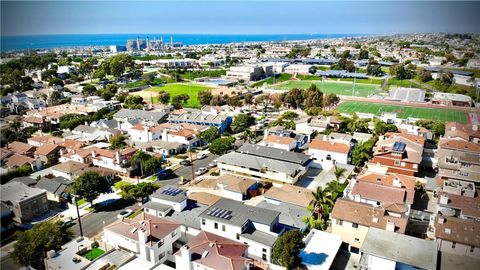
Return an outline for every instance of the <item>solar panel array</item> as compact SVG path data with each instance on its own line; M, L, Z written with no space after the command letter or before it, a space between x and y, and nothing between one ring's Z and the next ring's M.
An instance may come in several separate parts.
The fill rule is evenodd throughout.
M171 196L175 196L182 192L182 190L177 188L172 187L168 187L168 188L162 191L161 194L163 194Z
M405 143L401 142L395 142L393 146L393 149L392 150L396 152L404 152L406 145Z
M232 218L232 214L231 216L232 211L220 208L214 208L207 214L210 216L224 219L229 220Z

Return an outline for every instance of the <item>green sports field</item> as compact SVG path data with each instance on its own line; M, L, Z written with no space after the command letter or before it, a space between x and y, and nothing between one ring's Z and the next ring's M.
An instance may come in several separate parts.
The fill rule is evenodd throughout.
M199 92L205 90L209 89L211 88L203 85L189 83L191 84L171 83L173 84L168 84L161 86L148 89L148 91L152 91L157 92L163 90L169 93L171 97L181 94L188 94L190 98L185 106L186 107L195 108L199 108L200 104L197 97ZM155 97L155 102L158 102Z
M353 83L343 82L337 82L325 81L323 84L323 93L333 93L337 95L353 96ZM322 85L321 81L301 80L303 81L288 81L274 86L275 89L284 90L289 90L293 88L300 88L304 89L308 88L312 84L316 84L319 89L322 89ZM358 84L358 82L355 86L355 96L362 97L366 97L372 94L376 93L381 92L379 85L369 84Z
M446 121L452 121L462 123L467 123L466 113L462 111L445 109L419 107L403 106L385 104L351 101L346 101L337 106L337 110L342 113L353 114L354 112L367 113L371 113L377 116L381 116L382 112L397 112L397 117L404 119L411 117L416 118L437 120Z

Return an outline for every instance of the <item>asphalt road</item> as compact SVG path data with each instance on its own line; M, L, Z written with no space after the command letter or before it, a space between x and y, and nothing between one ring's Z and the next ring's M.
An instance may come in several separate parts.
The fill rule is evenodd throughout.
M166 185L166 184L170 185L179 186L180 177L183 175L184 179L192 180L192 170L191 166L183 166L175 170L173 174L168 176L164 179L155 181L157 183L161 185ZM208 168L208 164L219 157L219 156L209 153L206 158L198 160L194 160L193 163L193 171L195 172L198 168L203 167ZM196 174L195 177L197 177Z

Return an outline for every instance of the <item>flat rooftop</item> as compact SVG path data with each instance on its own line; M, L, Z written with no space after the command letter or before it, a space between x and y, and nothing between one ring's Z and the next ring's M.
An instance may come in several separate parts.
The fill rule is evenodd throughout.
M300 257L302 258L302 262L308 269L315 270L328 270L331 266L342 243L341 237L337 235L313 229L306 237L304 241L305 241L306 246L300 253Z

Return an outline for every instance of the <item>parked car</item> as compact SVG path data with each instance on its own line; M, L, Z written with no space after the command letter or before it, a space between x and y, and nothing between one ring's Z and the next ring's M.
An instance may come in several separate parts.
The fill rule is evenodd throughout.
M197 159L203 159L207 157L207 154L203 153L199 153L197 156Z
M190 166L191 165L191 161L186 159L187 160L184 160L180 161L180 164L186 166Z
M73 226L75 223L71 218L69 219L62 220L61 225L63 227L68 227L66 228Z
M209 169L210 168L213 168L217 166L217 160L213 160L212 162L208 164Z
M161 171L157 173L156 174L157 180L161 180L167 178L171 173L172 175L172 171L171 169L167 169L162 171Z
M130 209L125 209L127 210L122 210L117 216L117 218L127 217L132 214L133 211Z
M207 172L209 170L206 168L202 167L196 170L198 171L195 171L195 174L199 176Z

